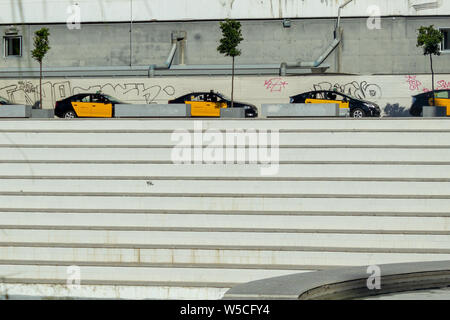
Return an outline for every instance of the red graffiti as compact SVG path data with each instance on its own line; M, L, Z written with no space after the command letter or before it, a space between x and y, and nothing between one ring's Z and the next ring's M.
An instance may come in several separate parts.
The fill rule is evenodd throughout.
M410 75L406 76L407 80L406 81L408 82L410 90L413 91L419 90L422 85L422 83L416 79L416 76L413 76Z
M272 78L270 79L265 81L264 87L271 92L280 92L289 84L281 78Z
M450 89L450 82L446 82L445 80L441 80L437 82L438 87L437 88L438 90L443 89Z

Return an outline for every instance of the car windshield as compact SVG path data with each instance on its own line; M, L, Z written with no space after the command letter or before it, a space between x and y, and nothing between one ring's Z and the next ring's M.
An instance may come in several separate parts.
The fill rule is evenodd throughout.
M231 98L228 97L221 93L216 93L216 95L224 100L231 101Z
M111 102L118 104L125 104L127 103L120 100L109 95L102 95L106 98Z
M0 103L3 104L12 104L10 101L2 97L0 97Z

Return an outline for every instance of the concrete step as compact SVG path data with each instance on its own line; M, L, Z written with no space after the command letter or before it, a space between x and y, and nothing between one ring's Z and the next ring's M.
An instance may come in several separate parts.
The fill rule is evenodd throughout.
M51 163L60 162L67 163L82 162L89 163L100 161L113 163L128 162L134 163L145 162L156 162L173 163L172 148L64 148L34 148L0 147L0 162L9 161L8 165L19 162L36 162ZM287 162L320 162L324 163L353 162L374 163L395 162L412 163L416 162L423 163L448 163L450 158L450 148L430 149L419 149L405 148L401 149L389 148L307 148L281 148L279 152L279 159L282 163ZM186 171L175 169L177 175L187 175ZM202 168L198 166L191 169Z
M231 197L189 197L185 196L173 197L151 197L91 196L87 197L77 196L48 196L38 195L32 196L28 195L0 195L0 203L3 207L2 212L5 208L14 209L35 209L76 210L80 209L92 211L105 210L157 210L163 212L169 210L204 211L208 210L233 211L272 212L327 212L330 216L335 212L348 212L348 214L362 212L382 213L389 212L413 213L420 212L449 214L450 199L399 199L347 198L278 198L256 197L249 198Z
M160 214L152 213L148 214L78 213L68 213L18 212L0 212L0 228L29 228L33 229L48 228L68 228L90 230L94 229L117 230L147 230L160 231L173 229L196 230L208 229L218 231L233 231L287 233L304 233L313 231L317 232L368 233L446 233L450 234L450 217L423 217L349 216L295 216L265 215L263 219L258 219L253 215L188 214Z
M194 134L152 133L71 133L64 132L60 133L23 133L5 132L0 137L0 145L33 146L160 146L192 146L196 143L205 147L212 143L203 140L212 138L205 135L195 139ZM312 133L279 133L279 141L271 140L273 136L266 137L266 143L276 143L282 146L334 146L338 145L345 146L429 146L450 147L450 132L442 132L438 133L430 132L400 132L396 133L386 132L314 132ZM223 144L228 135L223 134L220 138L214 137L214 141ZM244 140L242 145L247 146L249 142Z
M258 232L217 232L212 229L201 232L197 231L190 232L186 231L136 231L94 230L77 230L50 228L45 230L27 229L3 229L0 238L1 243L52 243L83 244L134 245L138 247L148 245L173 245L234 246L247 246L262 247L266 246L293 247L298 246L321 247L325 248L329 247L378 248L388 248L440 250L450 250L450 235L409 234L359 233L319 233L315 232L307 233L280 233Z
M222 284L211 287L207 287L189 286L189 283L181 283L180 286L175 286L174 283L166 282L162 282L155 285L122 285L118 284L102 285L97 284L93 285L84 284L79 288L71 288L65 285L61 285L61 280L56 284L48 282L47 284L37 283L33 284L30 280L28 284L14 283L8 283L2 285L3 292L7 292L9 299L23 300L31 298L39 300L53 300L58 298L67 299L118 299L147 300L151 299L160 300L166 299L175 300L219 300L231 287L226 287Z
M279 197L297 196L302 197L306 195L323 196L333 195L337 198L341 196L366 197L376 196L388 198L396 196L413 196L420 198L427 196L444 197L450 197L450 182L409 182L345 181L241 181L219 180L215 181L205 180L146 180L104 180L60 179L56 180L38 179L0 179L0 194L13 192L18 193L31 193L35 192L46 193L60 193L97 194L101 193L127 196L140 195L153 195L164 194L173 195L180 194L185 195L200 194L206 197L210 195L269 196L279 195Z
M203 119L132 119L128 120L118 119L78 119L70 120L58 119L46 120L40 119L24 121L16 120L1 120L1 126L2 130L79 130L134 130L163 130L184 129L193 130L195 122L201 122L202 126L204 130L211 129L243 128L268 129L313 130L367 130L371 129L376 130L412 130L416 131L421 130L448 130L449 126L448 119L424 119L406 118L402 119L388 118L381 119L364 119L360 120L350 119L314 119L314 122L309 119L251 119L247 120Z
M165 176L175 177L182 172L181 177L185 176L192 177L198 176L205 177L222 177L239 179L249 177L288 178L300 178L304 180L308 178L318 178L328 180L340 178L368 179L373 180L380 179L450 179L450 165L408 165L400 164L396 165L388 164L379 165L365 164L275 164L269 165L264 164L256 165L243 164L193 165L132 164L76 164L71 163L63 164L25 163L0 163L0 177L21 176L32 177L47 176L56 177L101 177L105 178L112 177L130 177L150 179L154 177ZM271 167L275 170L274 175L262 176L262 169Z
M217 268L252 269L257 268L262 269L273 268L289 270L323 269L339 267L404 262L435 261L442 261L450 259L450 253L406 253L372 252L326 251L325 247L323 251L266 250L260 249L251 250L211 249L151 249L139 248L131 249L127 248L69 247L30 247L0 246L0 261L21 260L24 265L39 261L54 262L73 265L93 263L116 264L152 264L179 267L185 264L195 264L200 268L206 265L215 264Z
M202 268L182 268L140 267L117 267L95 266L80 266L81 276L81 282L88 284L117 284L117 283L133 285L153 285L164 283L172 283L177 286L184 283L188 286L194 284L199 287L216 286L228 287L231 285L271 277L286 275L296 273L309 272L305 270L266 270L244 269ZM38 282L48 280L65 284L67 280L67 266L23 265L4 265L0 264L0 278L7 282L20 283L29 281Z

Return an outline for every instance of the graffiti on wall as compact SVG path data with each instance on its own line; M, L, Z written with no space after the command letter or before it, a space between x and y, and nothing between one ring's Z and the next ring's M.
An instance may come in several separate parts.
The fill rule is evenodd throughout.
M423 87L422 82L421 83L418 79L417 81L417 76L416 76L409 75L405 76L407 82L409 86L409 90L412 91L421 91L426 92L431 91L426 88Z
M288 84L289 83L283 80L284 79L277 77L279 78L273 78L266 80L265 79L264 87L270 92L282 92L284 88L285 89Z
M59 81L55 82L47 81L42 84L43 105L52 106L59 100L66 98L75 94L86 92L100 92L110 95L127 102L152 104L161 99L168 99L175 95L175 88L170 85L163 86L158 84L149 86L144 83L134 82L119 84L97 84L85 87L73 86L71 81ZM4 87L0 87L0 95L15 103L24 103L32 105L39 99L39 85L36 85L29 81L18 81L16 84L12 84Z
M450 89L450 81L448 82L444 80L441 80L437 82L437 88L438 90L443 89Z
M382 98L382 91L380 86L376 84L369 83L366 81L357 82L359 81L353 81L345 84L341 84L337 83L333 84L329 82L321 82L313 85L313 90L317 91L324 90L335 91L343 93L354 97L360 99L374 99L374 100Z
M427 92L431 91L431 89L424 87L421 81L417 80L417 76L410 75L406 75L408 76L405 76L407 82L409 86L409 90L412 91L416 91ZM436 83L435 89L438 90L449 90L450 88L450 81L442 80L438 80Z

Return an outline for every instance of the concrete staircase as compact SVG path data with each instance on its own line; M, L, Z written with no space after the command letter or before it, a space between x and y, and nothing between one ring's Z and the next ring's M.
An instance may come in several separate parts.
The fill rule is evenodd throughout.
M0 120L0 292L14 295L166 299L218 299L235 284L271 277L336 267L421 261L450 260L450 119L302 120L203 120L203 129L249 128L280 130L280 162L278 175L262 177L259 164L206 164L174 165L171 156L175 144L171 139L173 130L194 130L194 120L106 120ZM81 288L66 287L69 266L80 267Z

